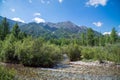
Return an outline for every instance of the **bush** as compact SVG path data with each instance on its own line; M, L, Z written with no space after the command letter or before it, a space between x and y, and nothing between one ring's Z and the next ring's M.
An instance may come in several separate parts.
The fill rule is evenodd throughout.
M22 43L20 42L16 44L16 48L15 52L20 58L21 63L26 66L30 66L37 67L41 66L42 67L53 67L60 59L61 61L62 55L59 48L57 46L48 44L43 42L40 41L42 40L37 39L27 38L25 39L24 39Z
M108 45L104 47L101 46L97 47L82 47L82 56L84 59L88 59L89 60L90 59L102 61L103 60L113 61L117 63L120 63L120 51L119 47L120 49L120 44L111 44L113 45Z
M112 61L117 62L115 63L120 63L120 44L113 44L115 45L111 44L113 45L108 45L104 48L107 50L107 58L105 59Z
M2 59L3 55L1 54L2 48L2 41L0 39L0 62Z
M94 57L94 49L93 49L89 47L83 47L82 50L82 58L87 59L93 59Z
M14 69L9 70L11 69L7 69L2 66L0 66L0 80L14 80L15 76L15 72L16 73Z
M52 45L44 44L41 51L41 58L40 63L41 61L41 66L45 67L49 66L47 67L54 67L52 66L56 64L59 63L60 60L61 62L62 56L60 49L61 48L56 47L58 46Z
M74 44L70 44L69 46L68 44L67 50L66 50L69 57L71 61L76 61L81 59L81 50L77 44L72 45Z
M18 57L17 56L16 54L15 56L15 47L14 42L10 42L9 40L5 40L3 43L2 49L1 52L2 57L1 55L1 60L5 62L18 63L19 61Z
M30 37L26 38L25 37L22 41L18 40L18 41L11 42L11 39L10 39L3 41L4 46L3 44L1 51L2 50L0 54L0 59L5 62L16 63L20 63L26 66L30 66L37 67L41 66L42 67L52 67L62 59L62 55L59 47L58 46L46 43L44 43L44 41L39 38L38 39L34 39Z
M26 38L22 41L24 42L17 42L16 45L15 52L17 56L18 54L21 63L27 66L38 66L39 65L38 60L39 62L40 51L41 45L40 41L36 40L37 39L33 40L32 38Z

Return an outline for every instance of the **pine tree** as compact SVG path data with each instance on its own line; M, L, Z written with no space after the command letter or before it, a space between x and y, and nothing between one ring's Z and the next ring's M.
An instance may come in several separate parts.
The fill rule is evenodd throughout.
M110 43L110 35L106 34L108 35L105 35L105 42L106 44Z
M83 45L85 45L85 36L83 32L81 35L82 46Z
M99 36L95 36L97 37L94 37L94 45L97 46L99 45Z
M105 36L100 36L100 40L99 45L101 46L105 46Z
M111 34L110 33L111 42L112 44L116 42L118 38L117 31L116 32L115 28L113 28Z
M9 24L6 19L5 17L2 21L0 28L0 36L1 40L4 40L7 35L8 35L10 31L9 28Z
M92 29L90 27L87 31L87 44L90 46L94 46L94 33Z
M18 39L19 38L20 30L18 24L16 23L12 29L12 34Z

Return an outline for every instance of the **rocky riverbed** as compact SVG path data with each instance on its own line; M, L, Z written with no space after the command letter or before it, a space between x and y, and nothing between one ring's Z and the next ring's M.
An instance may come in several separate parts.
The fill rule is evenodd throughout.
M37 68L25 67L21 65L10 64L6 64L7 67L16 69L17 70L17 74L16 74L15 78L21 80L120 80L120 65L116 65L112 63L108 62L104 63L101 64L96 61L97 62L85 62L79 61L77 62L70 62L70 64L63 65L61 64L58 65L53 68L39 68L39 67Z

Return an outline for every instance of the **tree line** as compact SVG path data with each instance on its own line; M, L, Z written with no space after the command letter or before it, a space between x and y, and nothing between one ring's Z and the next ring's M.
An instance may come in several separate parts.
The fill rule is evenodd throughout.
M9 23L8 23L6 18L4 18L1 23L0 26L0 40L3 40L1 41L5 40L5 38L9 35L16 37L17 39L21 39L27 36L23 31L22 33L17 23L13 26L12 30L10 31Z
M88 28L87 33L88 34L83 34L85 33L81 34L81 37L82 45L97 46L105 46L107 44L113 44L118 42L119 41L119 37L116 30L114 29L116 28L112 28L111 34L109 35L110 34L105 35L99 34L97 36L91 28Z

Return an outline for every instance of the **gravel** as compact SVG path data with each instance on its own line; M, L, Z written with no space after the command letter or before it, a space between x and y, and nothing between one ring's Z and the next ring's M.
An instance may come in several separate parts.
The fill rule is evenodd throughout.
M6 66L10 68L15 68L17 70L17 74L15 76L15 80L17 79L22 80L120 80L120 65L111 64L107 63L103 64L99 64L98 62L84 62L78 61L80 62L69 62L71 63L66 65L64 64L65 65L59 64L57 65L53 68L39 68L25 67L21 65L7 64Z

